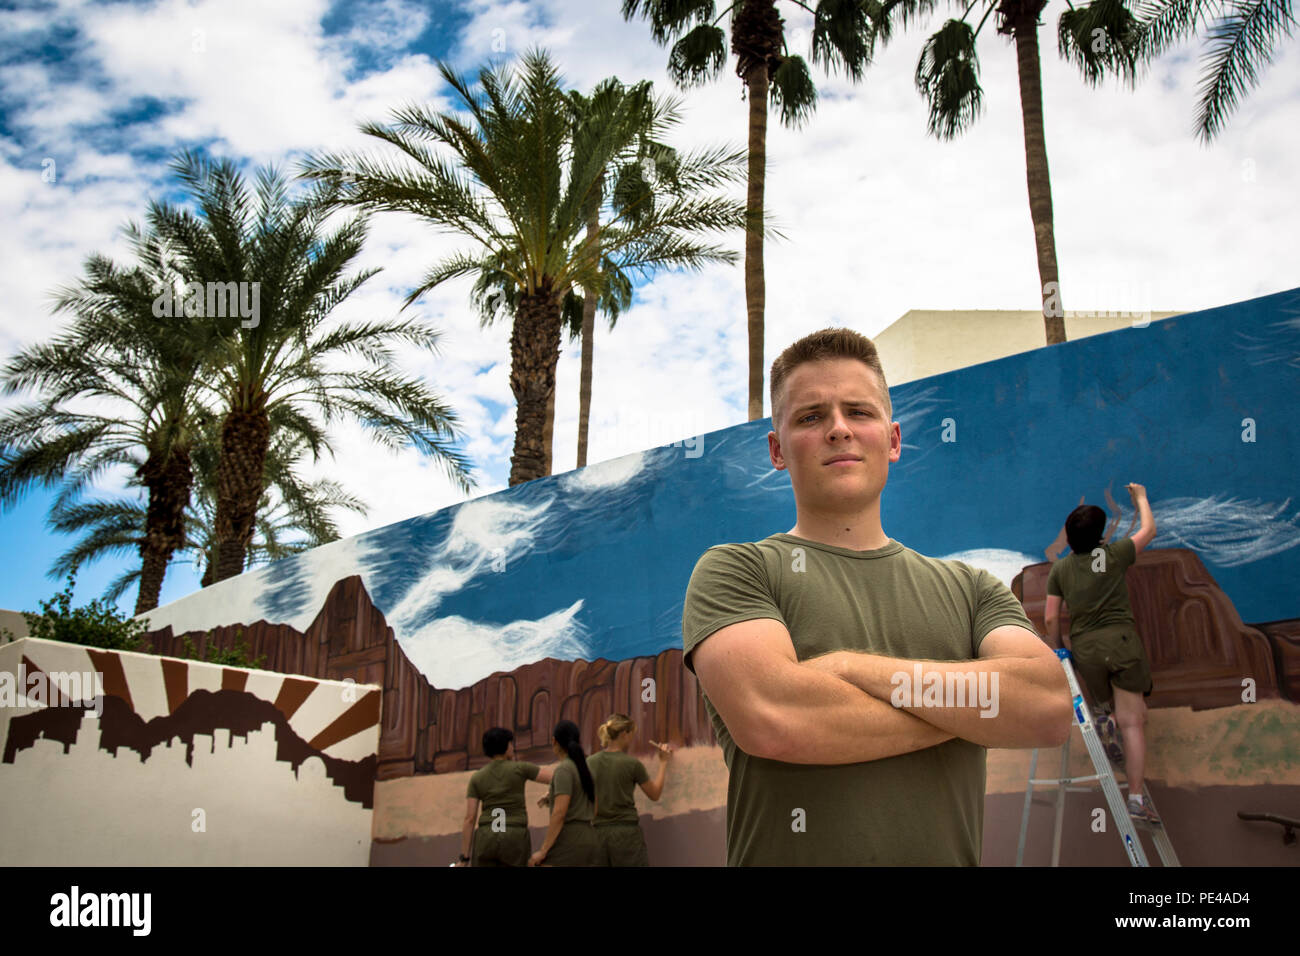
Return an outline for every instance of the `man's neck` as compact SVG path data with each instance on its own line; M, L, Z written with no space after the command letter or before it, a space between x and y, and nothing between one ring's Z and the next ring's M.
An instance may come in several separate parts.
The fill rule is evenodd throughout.
M804 514L798 517L795 527L788 532L792 536L827 545L857 551L877 550L886 546L890 540L883 531L878 514L851 516L838 515L812 516Z

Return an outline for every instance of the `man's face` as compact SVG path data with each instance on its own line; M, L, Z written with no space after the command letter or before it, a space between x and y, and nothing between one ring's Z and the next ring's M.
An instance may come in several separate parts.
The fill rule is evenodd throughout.
M878 498L887 480L889 464L898 460L901 452L901 428L889 420L879 377L860 360L838 358L801 364L787 378L784 404L774 431L768 434L773 468L789 470L797 502L809 507L848 510L865 507ZM831 463L840 456L848 456L850 461Z

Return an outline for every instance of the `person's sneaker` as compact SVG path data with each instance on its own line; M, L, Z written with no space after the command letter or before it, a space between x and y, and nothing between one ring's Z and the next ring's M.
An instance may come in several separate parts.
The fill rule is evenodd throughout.
M1130 797L1127 806L1129 815L1135 822L1154 827L1162 826L1162 822L1152 808L1143 801L1139 802L1136 797Z
M1125 760L1124 753L1118 737L1118 730L1112 717L1108 714L1097 720L1096 724L1099 739L1111 763L1117 766L1122 766Z

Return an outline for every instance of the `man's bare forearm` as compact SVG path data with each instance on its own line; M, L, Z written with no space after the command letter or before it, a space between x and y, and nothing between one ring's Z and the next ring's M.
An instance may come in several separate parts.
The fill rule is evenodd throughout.
M781 671L779 680L769 685L763 709L770 716L766 732L759 734L754 748L745 750L759 756L795 764L840 765L875 760L932 747L953 738L954 734L876 698L840 678L792 663Z
M1044 727L1060 725L1068 715L1069 694L1063 671L1053 659L1006 657L960 661L919 661L840 650L813 663L878 699L957 737L988 747L1013 748L1043 746Z

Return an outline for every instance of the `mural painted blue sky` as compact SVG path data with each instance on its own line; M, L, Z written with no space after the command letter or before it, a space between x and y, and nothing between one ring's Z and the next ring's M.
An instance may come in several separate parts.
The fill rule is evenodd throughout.
M252 167L269 161L290 168L311 149L373 148L356 128L413 99L444 109L449 102L433 61L441 56L466 72L540 44L550 50L572 87L588 89L603 77L650 78L666 92L666 51L653 44L643 23L624 23L613 0L435 3L221 2L15 3L0 12L0 313L0 357L51 335L65 319L50 315L49 293L78 276L85 256L98 251L126 260L121 224L142 217L149 199L175 196L166 163L180 147L201 148ZM925 138L925 109L911 78L928 23L905 31L883 50L861 86L816 72L822 102L801 131L769 126L768 207L787 240L768 246L767 362L798 335L834 323L875 334L909 309L1036 308L1037 276L1026 198L1014 56L1003 39L990 34L979 41L987 110L973 130L952 144ZM1201 148L1190 134L1199 66L1190 46L1170 52L1135 91L1087 87L1054 52L1055 3L1042 33L1044 97L1063 291L1066 308L1199 309L1293 287L1300 205L1291 170L1300 126L1300 48L1289 40L1213 148ZM599 462L741 422L746 415L743 272L737 267L661 276L639 288L636 304L614 332L597 327L590 461ZM444 331L439 358L409 356L407 368L425 375L457 411L482 494L505 488L513 434L507 326L480 331L463 283L453 282L409 310ZM337 430L337 457L317 466L370 503L367 517L341 515L343 532L353 535L464 500L434 463L378 449L354 427ZM350 300L340 317L391 316L428 266L455 245L413 220L381 215L358 265L385 269ZM42 528L50 497L36 491L0 516L4 568L0 607L29 608L56 587L43 573L66 544ZM727 70L718 81L690 94L678 140L682 146L745 142L746 114L739 83ZM555 431L555 471L571 469L576 449L578 353L575 345L561 355ZM120 572L128 559L85 569L77 597L87 598ZM175 565L163 590L164 603L193 590L198 576ZM784 3L793 48L807 48L810 18Z
M1065 517L1082 499L1107 505L1117 537L1131 533L1136 515L1123 486L1132 479L1148 484L1158 529L1156 547L1191 549L1249 623L1300 616L1294 582L1300 571L1300 504L1294 488L1294 451L1300 440L1285 404L1300 388L1300 289L1252 301L1101 335L907 383L893 389L894 413L909 441L882 494L882 522L889 535L920 552L985 568L1007 585L1025 566L1045 561ZM459 687L542 658L623 660L680 646L684 594L697 560L713 544L760 540L792 529L796 519L789 473L773 470L767 451L767 422L759 420L540 480L325 546L216 585L150 613L150 625L179 632L263 619L307 630L338 580L357 574L412 662L438 687ZM1257 364L1261 341L1285 361Z

